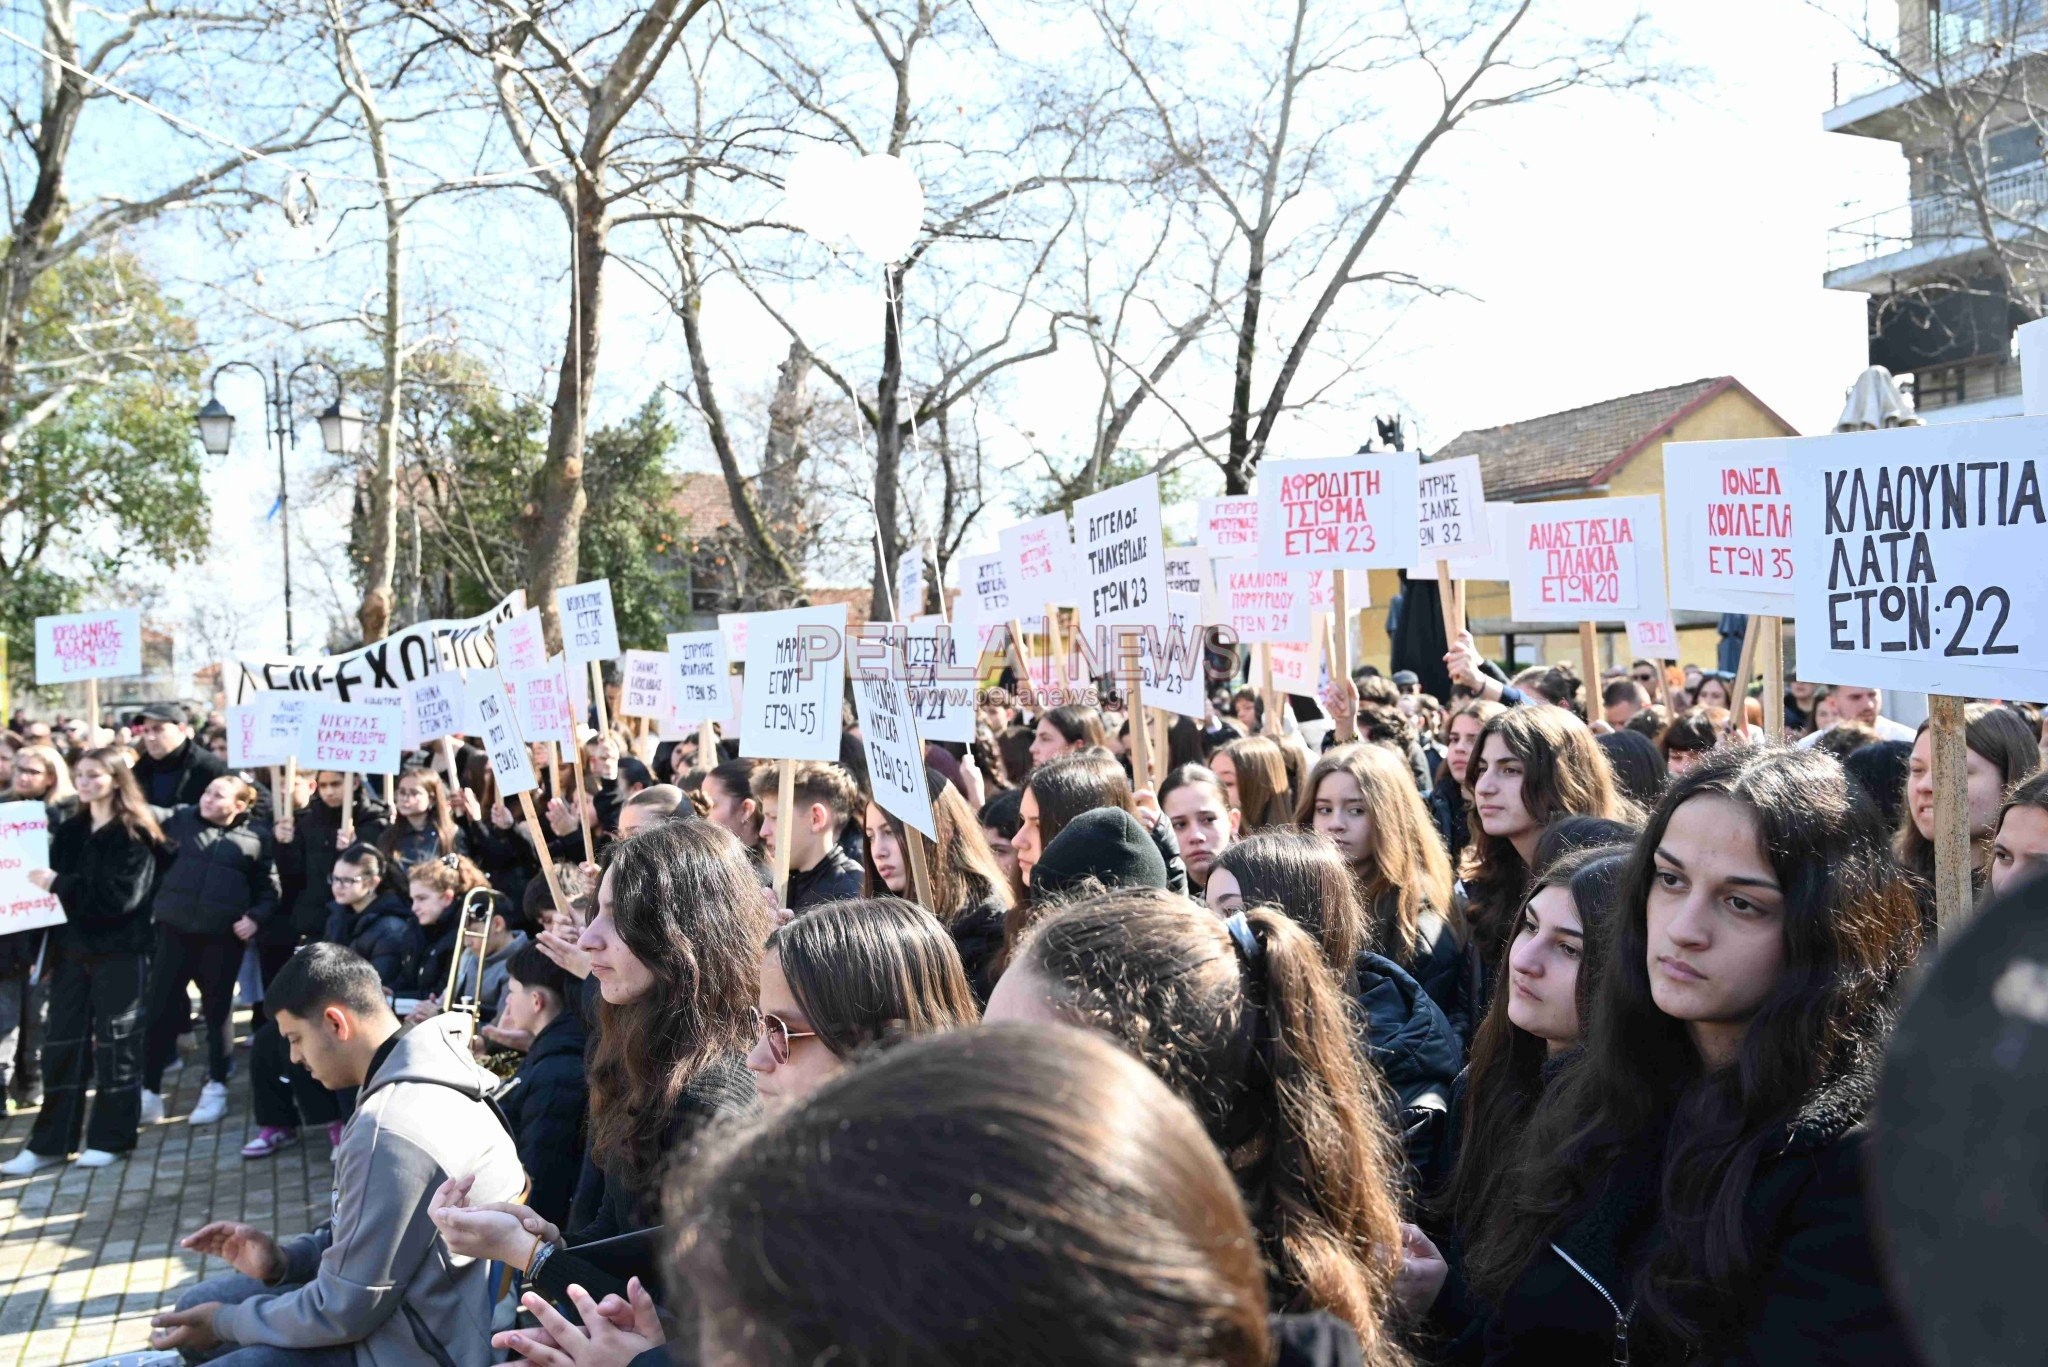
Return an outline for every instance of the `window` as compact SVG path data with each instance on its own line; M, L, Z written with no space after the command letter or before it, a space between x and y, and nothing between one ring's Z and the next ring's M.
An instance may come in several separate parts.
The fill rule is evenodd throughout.
M1935 50L1943 54L1955 53L1978 47L2007 41L2020 32L2040 25L2048 8L2048 0L1932 0L1929 18Z

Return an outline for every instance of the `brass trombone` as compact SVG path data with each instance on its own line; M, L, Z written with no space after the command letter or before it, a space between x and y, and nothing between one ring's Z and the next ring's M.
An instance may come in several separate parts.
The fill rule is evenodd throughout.
M484 969L491 917L502 895L491 887L477 887L465 894L459 907L458 920L446 986L442 999L446 1010L465 1012L475 1024L480 1022ZM456 995L466 947L474 939L475 971L472 989L467 995ZM472 924L472 908L477 910L477 920Z

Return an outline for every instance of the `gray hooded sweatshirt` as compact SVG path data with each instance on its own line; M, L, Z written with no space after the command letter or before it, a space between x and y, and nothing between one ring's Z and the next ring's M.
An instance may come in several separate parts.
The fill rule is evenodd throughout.
M438 1185L450 1177L476 1174L470 1200L476 1203L517 1200L526 1182L513 1140L481 1100L499 1081L473 1061L467 1049L468 1024L458 1016L444 1014L407 1029L362 1089L335 1153L331 1221L311 1233L282 1242L285 1281L303 1286L219 1309L215 1329L223 1341L300 1349L352 1344L357 1367L486 1367L492 1357L485 1262L451 1255L428 1216L429 1202Z

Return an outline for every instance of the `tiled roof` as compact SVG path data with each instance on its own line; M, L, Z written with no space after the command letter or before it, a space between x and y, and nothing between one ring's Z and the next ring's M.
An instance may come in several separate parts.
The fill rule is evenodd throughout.
M682 540L693 542L707 538L734 524L735 514L722 474L695 472L679 476L670 506L680 520L678 534Z
M1485 491L1490 500L1587 489L1607 482L1627 461L1652 441L1667 435L1678 420L1721 393L1732 390L1741 392L1766 412L1770 411L1733 377L1722 376L1652 390L1497 427L1463 432L1427 458L1434 461L1476 455L1480 461Z

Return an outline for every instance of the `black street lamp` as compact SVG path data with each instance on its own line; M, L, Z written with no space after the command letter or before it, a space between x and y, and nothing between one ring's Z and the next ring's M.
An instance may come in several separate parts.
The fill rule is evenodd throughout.
M323 361L305 361L285 372L273 358L266 373L263 367L248 361L231 361L215 369L209 382L210 398L195 416L200 443L209 454L218 456L228 454L236 419L215 393L220 375L230 369L243 368L255 374L263 387L270 435L276 446L279 486L277 508L282 542L286 654L295 654L290 559L288 492L286 477L287 451L297 445L292 403L294 384L302 371L324 370L336 383L336 399L317 415L324 451L333 456L351 454L359 447L367 425L362 414L342 398L342 376Z

